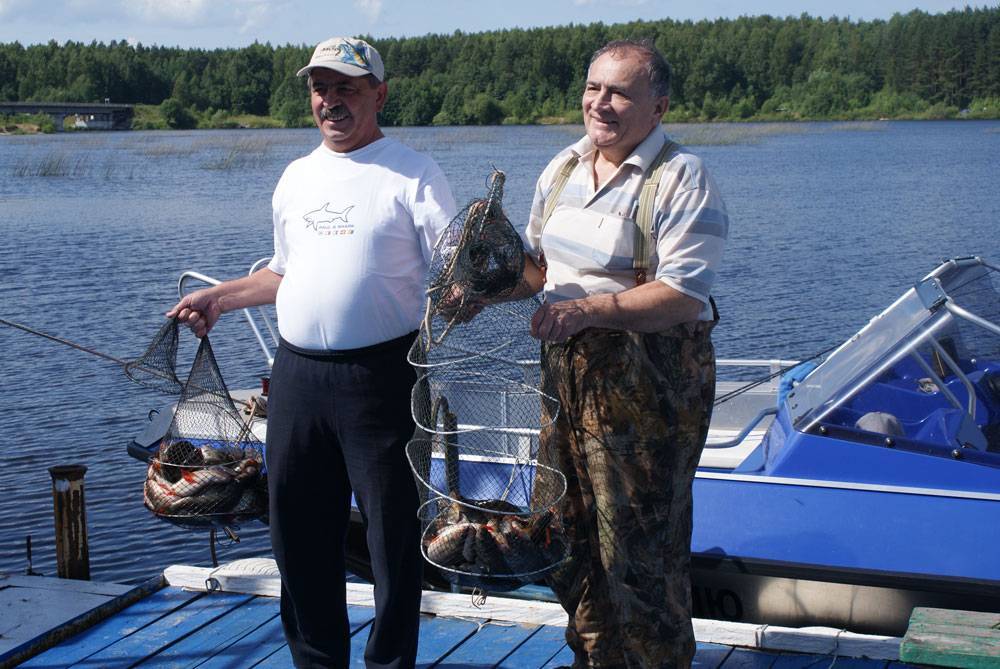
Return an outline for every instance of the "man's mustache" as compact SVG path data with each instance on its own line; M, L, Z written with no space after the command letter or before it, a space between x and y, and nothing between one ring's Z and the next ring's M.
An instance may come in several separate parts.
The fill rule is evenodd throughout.
M347 109L342 105L336 105L332 107L323 108L320 113L321 118L325 120L333 120L336 118L343 116L347 113Z

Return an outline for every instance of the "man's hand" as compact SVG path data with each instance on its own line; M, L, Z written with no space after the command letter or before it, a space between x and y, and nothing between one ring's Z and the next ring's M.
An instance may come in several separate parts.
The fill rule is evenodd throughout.
M222 312L219 301L210 288L196 291L185 296L169 311L165 314L167 318L176 318L191 329L198 338L205 337L218 320Z
M545 303L533 315L531 323L531 335L541 340L561 342L591 326L591 311L585 298L551 303Z
M436 308L438 313L446 320L461 323L468 322L480 313L487 303L478 296L466 296L458 286L451 285L439 300Z

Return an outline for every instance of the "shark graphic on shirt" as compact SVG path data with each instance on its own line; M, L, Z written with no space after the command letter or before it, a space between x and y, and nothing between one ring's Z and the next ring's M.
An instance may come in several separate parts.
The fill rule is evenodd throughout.
M327 228L338 221L349 225L348 214L355 206L351 205L340 211L332 210L329 202L317 209L306 213L302 217L307 223L306 228L312 227L315 230L319 231L321 225Z

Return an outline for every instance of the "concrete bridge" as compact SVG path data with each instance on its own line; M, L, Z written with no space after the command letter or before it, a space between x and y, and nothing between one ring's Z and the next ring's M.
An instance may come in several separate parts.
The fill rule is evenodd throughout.
M0 115L27 114L45 113L52 117L57 131L63 131L66 117L75 117L74 125L81 128L111 130L130 130L134 111L134 105L99 103L54 103L32 102L0 102Z

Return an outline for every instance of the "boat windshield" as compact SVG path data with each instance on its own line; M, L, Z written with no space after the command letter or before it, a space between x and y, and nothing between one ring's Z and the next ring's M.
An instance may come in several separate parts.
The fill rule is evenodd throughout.
M875 383L895 382L910 369L914 383L938 380L944 376L959 377L963 384L987 360L1000 365L1000 271L977 257L946 261L903 295L833 353L788 395L788 405L796 430L809 431ZM944 397L953 404L959 404L958 393L949 392L948 384L941 384ZM975 392L966 394L966 398L975 396ZM969 411L974 414L975 401ZM862 403L870 410L870 403Z

